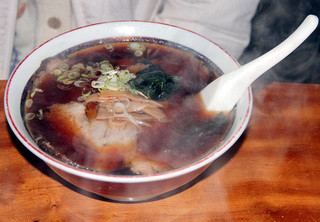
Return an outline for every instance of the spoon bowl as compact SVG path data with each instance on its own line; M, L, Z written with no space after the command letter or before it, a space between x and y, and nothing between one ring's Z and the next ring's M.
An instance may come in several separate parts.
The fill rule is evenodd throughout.
M284 41L279 45L263 55L241 67L229 73L223 75L215 80L203 89L200 93L200 95L205 106L208 111L219 112L230 112L242 95L243 93L256 79L282 60L298 47L316 28L318 24L318 17L313 15L308 15L303 22L294 33L293 33Z

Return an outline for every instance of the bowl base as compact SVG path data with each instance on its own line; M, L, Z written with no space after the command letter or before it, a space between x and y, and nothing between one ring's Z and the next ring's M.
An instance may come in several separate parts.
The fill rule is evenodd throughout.
M141 202L149 200L154 198L158 196L158 195L147 197L133 197L135 198L126 197L128 198L124 197L116 197L110 196L98 195L104 198L106 198L114 201L121 202Z

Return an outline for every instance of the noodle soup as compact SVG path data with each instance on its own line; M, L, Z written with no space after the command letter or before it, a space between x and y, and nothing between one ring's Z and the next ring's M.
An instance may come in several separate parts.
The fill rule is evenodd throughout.
M22 104L23 109L21 113L30 134L41 149L63 162L75 167L99 173L127 175L150 175L168 171L188 165L202 158L213 150L222 140L228 129L233 117L233 113L226 116L222 113L209 113L205 111L202 103L196 94L222 72L210 61L204 56L188 48L172 42L153 38L108 38L85 43L69 49L51 58L46 59L30 79L23 93Z

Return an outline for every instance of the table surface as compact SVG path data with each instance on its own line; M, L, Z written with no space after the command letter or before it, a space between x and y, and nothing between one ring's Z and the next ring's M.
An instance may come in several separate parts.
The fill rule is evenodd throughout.
M290 221L294 220L305 221L319 221L320 215L320 85L273 83L255 93L253 110L250 122L245 132L234 146L198 177L184 186L150 201L138 203L124 203L114 202L78 188L67 182L54 173L45 163L33 155L15 138L6 121L3 109L3 97L6 81L0 81L0 133L0 221L68 221L179 221L242 220L249 221Z

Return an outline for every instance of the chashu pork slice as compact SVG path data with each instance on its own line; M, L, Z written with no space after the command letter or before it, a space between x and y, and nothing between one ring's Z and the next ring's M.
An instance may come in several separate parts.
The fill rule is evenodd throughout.
M117 169L120 165L129 163L135 154L137 145L137 130L135 126L128 121L121 124L110 123L110 120L99 120L90 118L90 121L86 115L86 107L83 103L73 102L66 104L55 104L50 107L51 112L47 115L45 115L45 120L51 123L52 129L59 133L62 139L66 139L72 147L72 152L61 149L59 151L68 158L86 167L96 170L109 171Z

